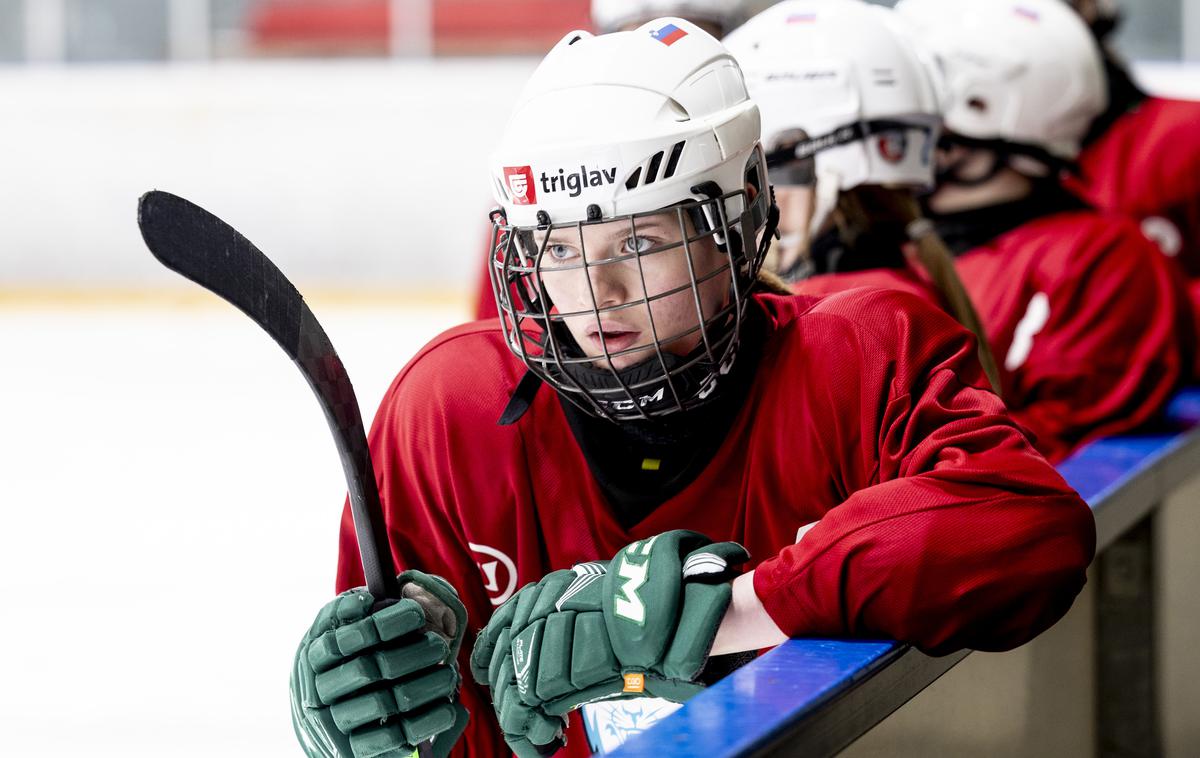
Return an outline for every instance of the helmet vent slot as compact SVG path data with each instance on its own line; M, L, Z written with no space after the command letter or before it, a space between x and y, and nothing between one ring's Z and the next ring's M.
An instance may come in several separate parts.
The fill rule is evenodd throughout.
M663 179L671 178L674 174L678 165L679 160L684 147L684 140L676 143L673 147L663 175Z
M641 185L649 185L660 179L669 179L675 175L686 142L682 140L673 145L669 156L666 161L665 169L660 177L659 172L663 165L663 161L666 151L660 151L652 155L647 162L634 169L625 182L626 189L632 190ZM643 176L643 167L645 171Z
M661 150L652 156L649 162L646 175L645 184L649 184L656 181L658 173L664 154Z
M640 180L642 168L639 165L630 176L625 183L627 190L634 190L638 185Z

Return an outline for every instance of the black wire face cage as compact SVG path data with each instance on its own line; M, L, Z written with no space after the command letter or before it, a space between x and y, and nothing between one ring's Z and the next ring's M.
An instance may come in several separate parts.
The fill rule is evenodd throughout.
M714 183L693 188L710 199L686 202L655 211L602 220L598 206L588 208L588 221L555 224L542 210L537 227L510 226L501 210L493 211L493 242L489 270L506 344L530 371L584 411L614 421L648 419L690 409L705 402L715 390L718 377L731 370L751 287L756 280L773 229L756 242L756 234L771 215L770 190L760 191L752 202L744 190L722 194ZM616 239L634 240L634 251L602 256L587 249L585 239L589 226L624 223L629 231ZM634 345L611 350L601 322L611 314L628 319L636 309L647 327ZM687 276L659 293L649 291L646 270L656 256L683 256ZM594 277L617 273L598 271L605 266L625 267L624 280L634 282L629 298L619 303L598 304ZM656 322L654 303L689 292L695 315L690 327L674 328ZM586 292L591 301L581 309L563 311L552 302L545 283L546 277L576 277L572 291ZM653 216L657 226L678 225L678 239L640 251L639 224L645 229ZM595 325L601 354L588 355L571 334L566 323L583 319ZM700 294L708 281L721 278L728 280L724 302L706 306ZM562 264L546 251L566 239L578 247L579 255ZM713 245L721 263L715 268L700 265L696 255L707 249L711 261ZM632 366L617 370L612 361L628 355L645 356ZM671 352L681 342L698 338L696 347L682 356ZM737 197L746 211L730 219L728 202Z

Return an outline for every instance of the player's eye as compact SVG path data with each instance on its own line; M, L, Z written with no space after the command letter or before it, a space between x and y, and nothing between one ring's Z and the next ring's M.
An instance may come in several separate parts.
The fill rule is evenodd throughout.
M639 236L630 236L624 242L623 247L623 251L628 254L638 254L647 252L653 247L654 243L650 238Z
M569 260L577 255L574 248L568 245L551 243L546 245L545 254L555 261L561 262Z

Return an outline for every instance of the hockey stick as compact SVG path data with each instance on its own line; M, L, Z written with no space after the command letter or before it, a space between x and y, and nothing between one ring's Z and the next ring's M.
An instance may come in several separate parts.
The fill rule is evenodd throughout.
M139 198L138 222L145 244L161 263L238 307L275 340L304 375L324 412L339 454L347 482L354 524L367 587L377 600L401 598L392 556L386 537L381 505L359 406L348 375L331 342L296 288L262 252L228 224L191 202L166 192L151 191Z

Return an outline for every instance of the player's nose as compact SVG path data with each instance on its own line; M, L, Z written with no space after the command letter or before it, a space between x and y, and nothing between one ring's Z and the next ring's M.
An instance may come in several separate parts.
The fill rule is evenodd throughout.
M628 262L614 259L612 255L607 255L603 258L590 261L587 267L589 292L597 308L611 307L628 302L629 285L628 281Z

